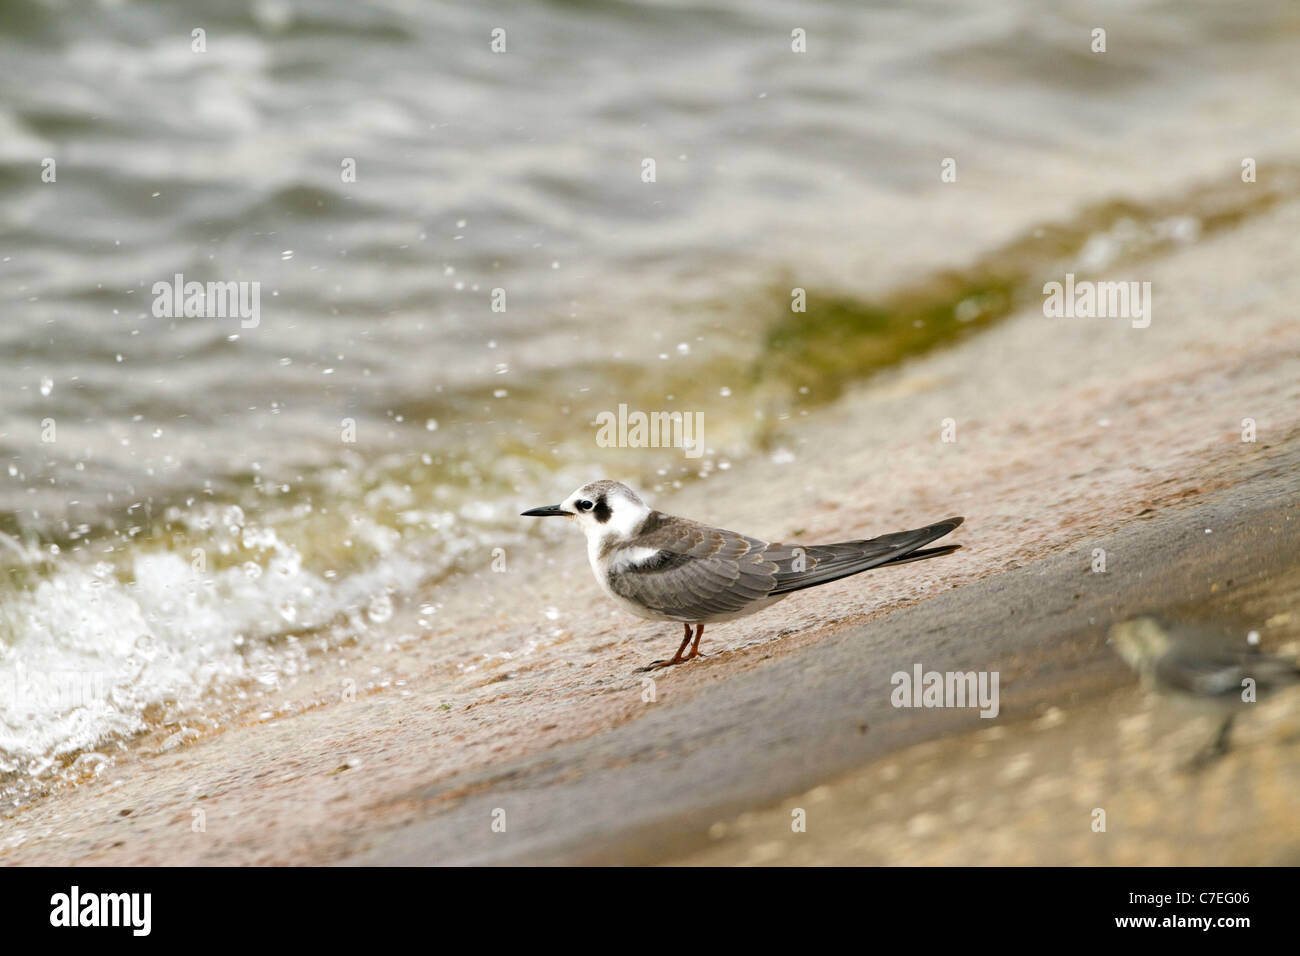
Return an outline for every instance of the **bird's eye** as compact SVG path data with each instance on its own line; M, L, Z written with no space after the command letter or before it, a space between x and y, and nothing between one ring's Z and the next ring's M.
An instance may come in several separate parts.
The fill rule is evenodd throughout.
M588 500L579 500L574 503L578 510L583 512L590 511L594 506L592 502Z

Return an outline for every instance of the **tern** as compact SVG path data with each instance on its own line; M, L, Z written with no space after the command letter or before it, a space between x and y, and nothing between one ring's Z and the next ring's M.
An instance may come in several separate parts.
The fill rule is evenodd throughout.
M576 520L586 536L590 564L600 588L629 613L648 620L682 622L686 634L672 659L655 661L641 671L680 664L700 656L699 645L705 625L729 621L755 613L799 590L827 583L883 565L894 565L950 554L961 546L956 544L926 549L922 547L956 529L965 519L956 516L921 528L868 539L818 545L774 543L650 509L632 489L617 481L599 480L580 487L560 504L529 509L520 516L541 517L558 516Z
M1138 675L1143 688L1181 704L1185 710L1218 716L1221 720L1215 738L1198 752L1190 765L1196 769L1228 752L1229 737L1236 715L1260 696L1300 682L1300 667L1294 659L1262 653L1256 645L1243 645L1220 627L1198 622L1175 621L1160 615L1146 614L1112 625L1106 641Z

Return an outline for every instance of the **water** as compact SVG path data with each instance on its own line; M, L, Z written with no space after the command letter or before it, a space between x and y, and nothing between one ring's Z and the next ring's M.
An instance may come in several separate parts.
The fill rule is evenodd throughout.
M0 339L0 786L94 773L131 734L185 716L194 725L228 696L284 687L340 634L382 628L395 607L422 589L453 586L459 564L521 534L514 513L603 472L658 485L715 473L768 440L800 406L797 377L762 359L769 328L788 313L790 288L883 297L904 283L921 286L1105 199L1164 197L1196 237L1198 182L1235 177L1242 156L1294 163L1297 15L1288 3L1001 3L553 2L524 5L397 2L78 4L7 0L0 15L0 281L6 312ZM705 456L597 448L591 419L623 402L642 409L704 409L708 424ZM153 285L180 273L188 280L260 283L260 319L155 317ZM1088 245L1090 220L1076 226L1085 267L1115 223ZM957 158L958 182L939 182L942 158ZM1108 29L1108 52L1089 51L1094 26ZM808 53L791 52L792 29L807 30ZM506 29L506 53L490 51L493 28ZM40 181L44 159L55 160L56 181ZM506 311L492 310L493 289L505 289ZM205 53L192 50L194 28L204 29Z

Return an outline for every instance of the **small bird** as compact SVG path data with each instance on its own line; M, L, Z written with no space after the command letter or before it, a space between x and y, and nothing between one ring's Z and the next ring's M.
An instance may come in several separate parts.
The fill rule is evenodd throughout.
M701 656L698 648L705 624L729 621L757 612L798 590L834 581L878 566L899 564L953 553L959 544L921 550L922 546L956 529L965 519L956 516L921 528L868 539L820 545L796 545L773 543L653 510L630 488L616 481L600 480L582 486L560 504L526 510L521 516L576 518L587 539L589 561L601 589L631 614L648 620L683 622L686 636L671 660L657 660L640 671L670 666Z
M1207 625L1173 621L1157 615L1142 615L1113 625L1107 639L1122 659L1138 673L1142 687L1201 712L1218 715L1223 719L1215 736L1192 760L1196 768L1228 751L1229 736L1236 714L1259 695L1300 681L1300 670L1294 660L1262 653L1256 646L1242 644L1216 628Z

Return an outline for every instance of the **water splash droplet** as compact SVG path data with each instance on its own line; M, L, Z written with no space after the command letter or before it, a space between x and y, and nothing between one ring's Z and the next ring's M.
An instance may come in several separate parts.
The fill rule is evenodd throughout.
M392 602L387 594L381 593L372 598L367 609L367 617L374 623L383 623L391 618L393 611Z

